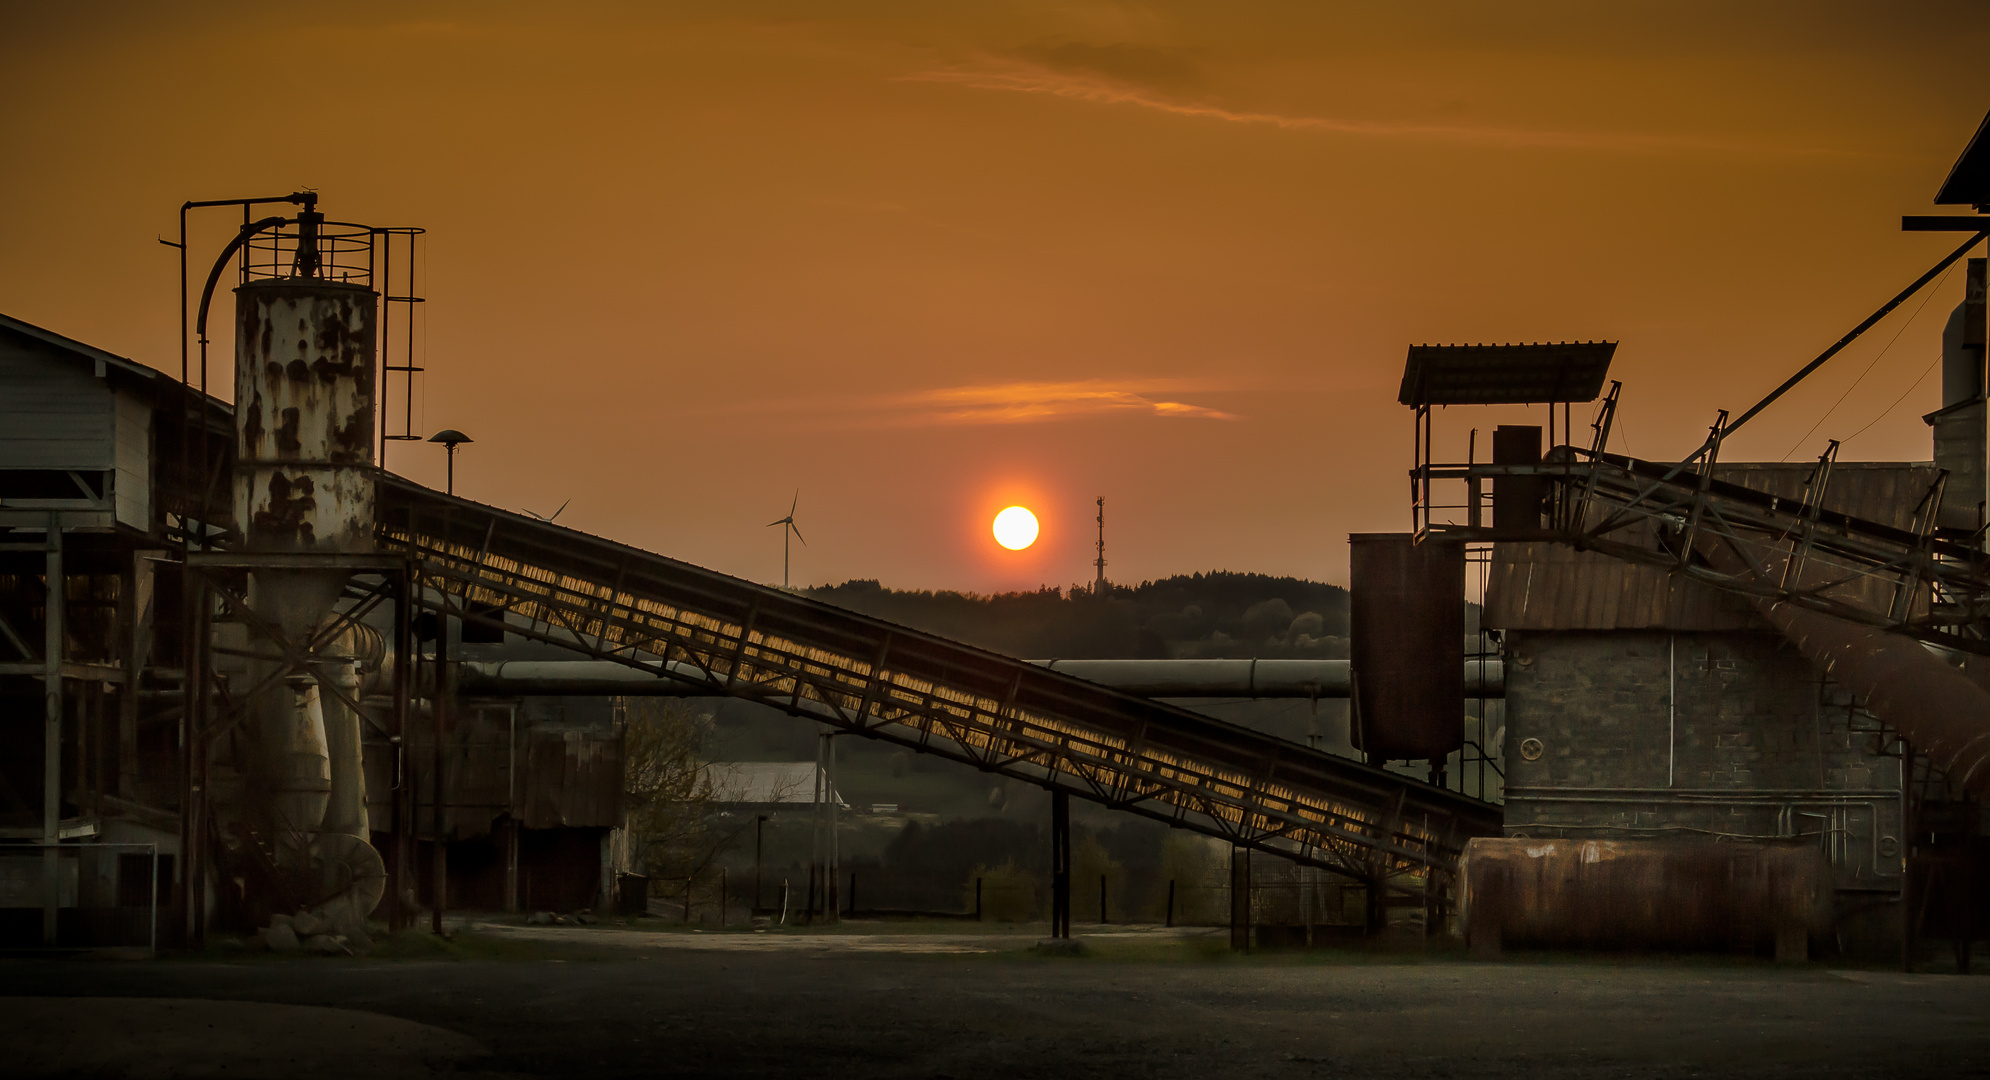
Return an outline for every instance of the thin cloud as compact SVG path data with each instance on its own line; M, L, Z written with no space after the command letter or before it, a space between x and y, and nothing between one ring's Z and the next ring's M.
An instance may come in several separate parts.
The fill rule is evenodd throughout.
M853 422L884 426L937 426L1019 424L1109 415L1147 415L1169 419L1238 420L1235 414L1162 396L1210 388L1180 381L1128 381L1087 380L1062 382L1021 382L954 386L830 402L828 412ZM764 407L772 411L804 411L823 415L825 402L775 402Z
M1372 137L1483 144L1520 148L1561 148L1639 152L1656 152L1686 149L1759 152L1770 148L1758 143L1630 133L1535 130L1487 126L1431 125L1351 120L1328 117L1238 110L1205 103L1172 99L1145 87L1091 73L1073 73L1030 62L1006 59L991 59L979 65L945 68L899 77L903 81L929 82L990 91L1036 94L1109 105L1130 106L1184 117L1289 130ZM1785 150L1800 153L1819 153L1814 150Z
M1232 414L1191 404L1149 396L1170 389L1164 384L1117 384L1092 380L1076 382L1029 382L955 387L915 392L884 399L884 406L925 416L929 423L954 424L1022 423L1104 413L1145 412L1155 416L1231 420L1238 419Z

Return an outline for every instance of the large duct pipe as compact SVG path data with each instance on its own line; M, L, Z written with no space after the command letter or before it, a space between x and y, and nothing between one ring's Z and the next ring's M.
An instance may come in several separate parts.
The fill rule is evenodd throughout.
M330 770L328 800L320 829L320 833L348 835L364 843L370 841L370 835L361 740L363 719L338 695L321 695L324 730ZM342 692L345 699L358 701L363 691L358 662L343 661L322 666L331 686Z
M277 698L279 705L268 714L264 735L270 779L269 784L280 864L295 867L307 864L309 840L324 819L332 787L332 772L319 687L314 677L301 675L286 678Z
M1166 698L1347 698L1353 688L1352 668L1350 660L1234 659L1174 660L1059 660L1031 662L1129 693ZM1498 697L1503 695L1503 673L1498 660L1470 661L1463 665L1463 697Z
M1901 732L1915 750L1925 754L1972 798L1990 794L1990 693L1912 638L1789 604L1758 602L1765 616L1818 670L1857 694L1873 714Z
M1129 693L1166 698L1347 698L1352 682L1349 660L1062 660L1032 661L1040 666ZM654 661L647 670L613 661L466 661L459 666L459 688L469 694L571 696L698 696L712 693L695 665L670 665L677 678L666 677ZM1464 666L1464 696L1503 697L1503 670L1498 660L1471 661Z
M1854 693L1876 717L1897 730L1972 798L1990 794L1990 692L1913 638L1787 603L1759 597L1751 599L1758 611L1822 673ZM1704 542L1698 547L1711 566L1730 576L1754 575L1771 581L1787 556L1780 552L1770 555L1771 572L1723 542Z

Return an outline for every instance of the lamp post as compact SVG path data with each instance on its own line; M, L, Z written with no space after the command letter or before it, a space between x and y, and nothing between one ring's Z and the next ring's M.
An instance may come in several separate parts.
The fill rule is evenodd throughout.
M460 445L474 442L470 437L455 429L445 429L430 437L427 442L444 444L448 454L447 493L453 495L453 472L454 458Z

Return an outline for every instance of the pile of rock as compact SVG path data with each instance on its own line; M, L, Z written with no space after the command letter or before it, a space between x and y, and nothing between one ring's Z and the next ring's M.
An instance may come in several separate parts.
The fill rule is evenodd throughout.
M591 912L581 911L566 915L550 911L538 911L527 917L527 924L540 926L553 925L597 925L600 919Z
M316 912L301 911L293 915L273 915L268 926L258 932L265 947L274 952L283 953L309 952L324 955L361 955L371 949L373 943L361 920L353 917L349 911L321 910Z

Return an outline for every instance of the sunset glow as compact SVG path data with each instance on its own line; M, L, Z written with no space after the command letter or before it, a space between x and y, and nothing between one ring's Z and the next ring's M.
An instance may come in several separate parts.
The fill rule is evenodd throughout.
M1009 550L1022 550L1034 543L1039 533L1039 524L1034 514L1022 506L1010 506L997 514L993 522L993 533L998 543Z
M1678 4L1268 3L1244 20L1201 4L842 5L544 4L156 5L113 0L99 5L9 4L0 18L0 129L19 168L3 173L5 313L169 373L180 371L179 239L181 203L315 188L338 219L423 227L413 324L415 387L385 387L397 433L455 427L477 437L456 457L456 494L508 508L570 506L559 522L753 581L780 580L771 509L806 492L807 581L878 578L897 588L1005 591L1092 578L1091 499L1109 498L1112 574L1130 581L1224 568L1346 583L1349 533L1411 528L1401 480L1413 462L1409 412L1395 400L1409 343L1620 339L1610 378L1624 381L1612 447L1654 461L1691 452L1716 414L1758 400L1963 238L1899 232L1901 215L1935 213L1929 198L1987 107L1978 58L1990 43L1990 5ZM1926 457L1943 322L1965 288L1962 265L1863 337L1723 446L1724 460L1812 460L1837 438L1848 461ZM239 59L323 49L342 76L248 93ZM307 140L243 138L327 115L369 116L368 153L330 153ZM187 215L192 292L242 220L212 207ZM1439 425L1434 455L1463 461L1497 424L1543 424L1540 408ZM424 485L448 486L441 446L390 441L383 467ZM1026 550L989 546L991 518L1010 504L1054 514ZM233 320L210 320L210 391L232 395ZM668 433L668 499L599 463L651 461Z

